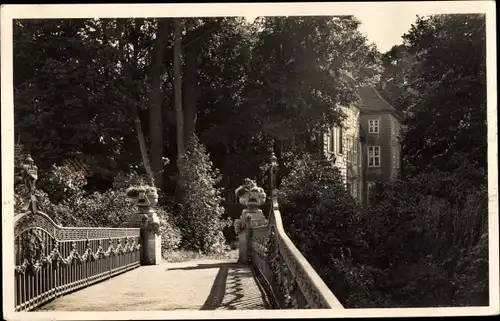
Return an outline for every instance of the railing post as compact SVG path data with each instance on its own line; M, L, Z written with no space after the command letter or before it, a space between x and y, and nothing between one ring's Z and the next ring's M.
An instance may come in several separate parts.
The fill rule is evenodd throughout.
M159 220L158 216L152 207L156 205L158 201L158 196L156 188L147 186L131 186L127 191L127 196L131 198L137 206L137 211L132 220L132 226L141 228L141 245L141 265L157 265L161 263L161 237L159 234Z
M235 220L235 229L238 235L239 249L239 262L246 264L250 263L252 255L252 240L253 228L266 225L268 224L267 220L259 207L265 203L266 198L266 194L262 188L258 187L254 181L247 178L242 186L236 189L235 193L240 203L246 207L242 212L240 219Z

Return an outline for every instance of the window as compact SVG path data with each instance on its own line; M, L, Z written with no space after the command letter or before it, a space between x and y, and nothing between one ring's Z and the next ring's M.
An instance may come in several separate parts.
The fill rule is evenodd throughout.
M344 148L343 143L343 129L341 126L339 129L339 154L343 154L343 146Z
M334 153L335 149L334 150L335 142L334 129L333 127L330 131L329 140L329 152L330 152Z
M380 146L369 146L368 149L368 167L380 167Z
M347 161L351 163L354 161L353 158L354 151L352 147L353 147L352 144L353 138L350 136L348 136L347 139Z
M357 165L359 163L358 160L358 156L359 152L358 143L357 139L353 139L352 145L353 149L353 163Z
M355 136L348 135L346 138L347 146L347 161L354 164L358 164L358 145Z
M379 120L369 120L369 133L379 133Z

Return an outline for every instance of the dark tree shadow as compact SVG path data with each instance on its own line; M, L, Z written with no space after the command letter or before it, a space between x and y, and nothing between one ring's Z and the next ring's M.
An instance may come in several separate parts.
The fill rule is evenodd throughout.
M227 265L220 267L220 268L217 274L211 289L209 295L200 310L216 310L222 303L225 297L226 285L229 268Z
M256 281L252 270L246 265L238 263L217 263L213 264L198 264L197 266L172 268L166 270L194 270L219 268L219 270L214 281L208 297L200 310L210 310L223 309L230 310L253 309L269 309L270 306L265 295L257 284L255 286L255 291L249 295L245 296L244 289L246 283L250 277L252 283ZM230 298L230 300L223 301L226 298ZM248 288L245 293L250 293Z
M174 268L167 268L166 271L183 270L199 270L203 269L224 268L229 268L233 267L234 268L238 268L245 267L245 265L237 263L216 263L212 264L198 264L195 266L180 267Z

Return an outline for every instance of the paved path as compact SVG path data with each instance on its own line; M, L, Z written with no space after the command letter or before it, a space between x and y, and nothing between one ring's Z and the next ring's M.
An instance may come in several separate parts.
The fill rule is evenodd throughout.
M36 311L141 311L196 310L231 310L266 309L268 305L257 284L249 267L236 263L232 260L196 260L182 263L165 263L155 266L144 266L54 300L43 306Z

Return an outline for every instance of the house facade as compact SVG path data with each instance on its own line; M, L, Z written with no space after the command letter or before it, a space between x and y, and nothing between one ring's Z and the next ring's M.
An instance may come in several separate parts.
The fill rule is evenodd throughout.
M363 191L362 158L362 136L360 123L361 115L360 107L353 105L347 107L342 107L342 110L346 116L342 126L332 127L324 136L324 151L327 158L333 162L336 167L338 167L343 177L347 189L352 196L361 200Z
M377 90L372 87L363 87L359 89L361 100L360 104L342 108L347 117L342 126L333 127L324 136L324 149L326 157L332 160L342 173L346 187L350 194L362 204L367 205L369 201L370 189L376 181L385 181L397 177L400 167L400 145L398 140L401 118L400 113L381 97Z

